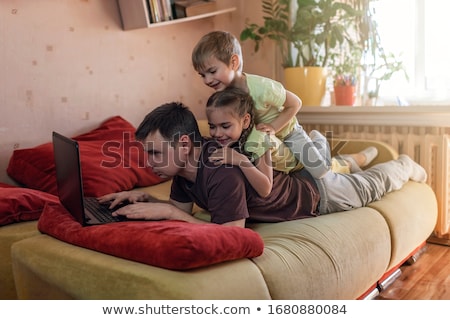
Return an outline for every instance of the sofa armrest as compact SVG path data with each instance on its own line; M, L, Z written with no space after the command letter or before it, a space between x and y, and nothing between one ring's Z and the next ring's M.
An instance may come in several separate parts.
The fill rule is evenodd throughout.
M331 151L332 156L347 154L357 153L361 151L370 146L375 146L378 150L378 156L370 163L370 167L371 166L378 163L384 162L395 159L399 156L396 150L388 144L383 142L372 140L338 139L334 139L330 142L329 140Z

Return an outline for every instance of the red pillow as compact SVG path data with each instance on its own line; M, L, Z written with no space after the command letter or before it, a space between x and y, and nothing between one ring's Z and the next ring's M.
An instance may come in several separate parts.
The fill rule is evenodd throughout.
M16 186L10 185L6 183L0 182L0 187L5 188L16 188L19 186Z
M100 196L106 194L130 189L137 187L153 185L162 181L159 177L154 174L151 169L145 167L145 155L142 145L134 140L135 127L118 115L107 120L96 129L72 138L79 142L80 156L85 196ZM17 182L27 187L40 190L57 195L53 147L51 142L36 147L14 151L9 163L7 170L8 175Z
M38 190L16 187L1 184L0 189L0 226L11 224L16 222L38 220L44 208L47 203L59 204L59 199L55 196Z
M196 224L180 221L171 220L157 221L130 221L83 227L77 222L72 217L62 205L49 204L44 209L38 223L38 229L42 232L61 240L75 245L119 257L163 268L178 270L192 269L235 259L256 257L262 254L264 247L263 241L259 234L251 229L213 224Z

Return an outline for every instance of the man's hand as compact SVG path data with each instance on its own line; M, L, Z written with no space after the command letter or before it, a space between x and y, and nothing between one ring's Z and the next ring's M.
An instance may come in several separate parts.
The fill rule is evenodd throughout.
M149 220L153 221L166 220L179 220L188 222L201 224L204 223L210 223L196 218L190 213L185 212L171 203L159 202L139 202L137 203L131 204L118 209L111 214L114 216L124 216L129 219L138 220Z
M192 207L192 203L178 203L170 199L170 203L155 199L145 192L135 191L124 191L122 192L108 194L97 198L100 203L104 203L111 202L110 209L111 209L124 202L128 202L131 203L118 209L111 214L114 216L123 216L133 220L150 220L154 221L163 220L180 220L192 223L211 223L206 221L195 218L191 213ZM245 227L245 219L234 221L222 224L224 225Z
M144 220L154 220L152 221L173 219L172 215L173 211L173 205L166 203L156 203L142 202L138 202L123 207L116 210L111 214L114 216L124 216L129 219Z
M132 203L141 202L145 202L150 201L151 197L147 194L145 192L135 191L122 191L124 192L113 193L102 196L97 198L97 200L101 203L106 203L111 202L109 208L113 209L118 205L125 202Z

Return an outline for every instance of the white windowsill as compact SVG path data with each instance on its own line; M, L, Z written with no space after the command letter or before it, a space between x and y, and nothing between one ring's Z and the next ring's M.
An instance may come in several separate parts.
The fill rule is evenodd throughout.
M418 106L396 107L350 107L344 106L322 107L309 107L303 106L297 116L299 120L300 124L347 124L370 125L399 125L422 126L450 127L450 106Z

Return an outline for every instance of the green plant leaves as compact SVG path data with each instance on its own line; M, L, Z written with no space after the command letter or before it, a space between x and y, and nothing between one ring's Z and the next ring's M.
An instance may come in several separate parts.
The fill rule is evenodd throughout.
M349 21L353 21L361 13L345 3L332 0L297 0L297 10L295 14L295 21L290 21L290 0L262 0L264 25L259 27L253 23L248 25L241 33L240 38L243 42L248 39L255 41L255 52L259 49L260 42L267 38L275 41L282 57L284 67L301 66L327 66L330 52L337 49L343 43L351 40L345 29Z

